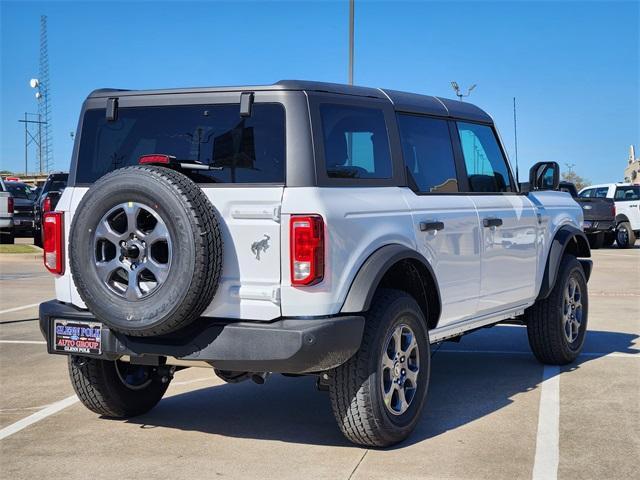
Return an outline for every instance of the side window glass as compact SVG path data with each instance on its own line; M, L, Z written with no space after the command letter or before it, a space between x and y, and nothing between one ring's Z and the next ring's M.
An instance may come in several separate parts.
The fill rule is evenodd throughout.
M513 191L508 171L506 160L503 156L492 128L488 126L461 122L456 122L459 134L470 186L470 192L508 192Z
M322 104L320 108L325 154L325 166L328 177L335 178L386 179L392 177L392 165L387 130L383 113L380 109L333 104Z
M595 189L589 189L582 191L579 195L579 197L584 198L591 198Z
M628 186L624 187L617 187L615 194L615 200L626 201L633 201L640 200L640 186Z
M403 114L399 114L398 119L404 161L410 185L414 190L423 193L459 192L453 152L448 125L446 121L432 118Z
M601 188L597 188L595 191L595 197L600 198L606 198L608 191L608 187L605 187Z

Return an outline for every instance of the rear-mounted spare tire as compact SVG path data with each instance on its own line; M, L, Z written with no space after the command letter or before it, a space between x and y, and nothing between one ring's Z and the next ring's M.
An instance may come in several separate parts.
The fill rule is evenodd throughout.
M115 331L137 336L154 336L166 334L184 327L198 318L214 297L221 275L223 246L219 225L214 207L199 187L187 177L171 169L153 166L136 166L116 170L99 179L84 196L77 208L70 232L69 253L71 273L80 296L94 316Z

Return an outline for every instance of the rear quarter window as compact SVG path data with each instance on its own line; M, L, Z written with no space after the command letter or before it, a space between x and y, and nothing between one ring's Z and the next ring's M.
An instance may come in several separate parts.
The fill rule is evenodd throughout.
M383 110L372 108L339 104L321 104L320 111L322 125L326 174L329 178L342 179L390 179L392 175L392 163L387 130Z
M75 179L77 184L90 184L112 170L137 164L141 156L151 154L164 154L173 156L179 160L199 162L211 166L212 170L199 170L191 176L200 183L284 183L285 173L285 113L282 105L255 103L250 117L240 117L239 104L192 105L119 108L116 121L106 121L105 109L87 110L84 116Z
M616 190L614 199L618 201L635 201L640 200L640 186L626 186L622 187L617 187Z

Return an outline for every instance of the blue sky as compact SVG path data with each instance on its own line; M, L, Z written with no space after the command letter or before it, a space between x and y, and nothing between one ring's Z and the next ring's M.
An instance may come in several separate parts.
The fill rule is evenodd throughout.
M640 144L640 1L433 2L375 2L356 0L355 83L453 97L449 82L454 79L464 87L477 83L470 100L487 110L495 118L513 162L512 97L518 100L518 140L521 180L531 164L544 159L576 164L575 170L595 183L621 179L630 144ZM38 74L39 14L48 14L55 163L56 169L68 169L72 143L69 133L75 130L81 102L90 91L99 87L146 88L270 83L287 78L345 82L347 77L347 35L348 1L302 2L132 2L58 1L41 2L0 0L0 168L21 171L24 167L24 131L17 121L25 112L38 110L28 80Z

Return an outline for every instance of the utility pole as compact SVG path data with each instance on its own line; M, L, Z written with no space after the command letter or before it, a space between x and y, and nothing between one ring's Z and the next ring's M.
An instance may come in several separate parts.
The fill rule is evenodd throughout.
M519 178L518 157L518 153L517 130L517 125L516 102L516 97L513 97L513 109L514 129L514 133L515 155L516 177L516 181L519 185Z
M39 161L40 173L42 173L42 164L43 160L42 153L42 126L47 124L43 120L42 122L40 114L30 113L24 112L24 119L19 119L17 122L24 123L25 133L25 146L24 144L25 151L24 155L25 161L25 175L28 175L28 148L32 143L36 145L39 153ZM32 133L31 128L32 125L37 125L38 130L37 134ZM29 117L37 117L37 120L32 119Z
M354 6L355 0L349 0L349 54L348 77L348 83L353 86L353 74L354 52Z

